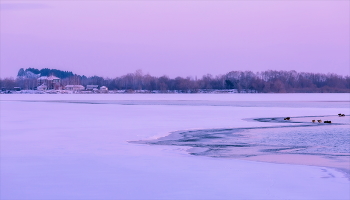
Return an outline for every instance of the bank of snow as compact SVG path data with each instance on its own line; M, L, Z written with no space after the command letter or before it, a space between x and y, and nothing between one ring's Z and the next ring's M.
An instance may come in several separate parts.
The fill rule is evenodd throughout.
M257 107L170 105L147 105L95 104L91 99L87 102L76 103L56 102L37 102L37 100L57 100L57 95L31 96L2 96L1 97L1 167L1 199L349 199L349 180L341 173L333 169L323 167L269 163L193 156L187 154L186 147L170 146L153 146L127 143L127 141L159 137L177 130L257 126L262 124L241 119L250 118L294 115L305 116L311 113L318 115L334 114L345 108L307 107L296 108L286 107ZM127 98L123 100L160 100L164 99L179 100L198 100L225 101L234 100L237 96L184 95L176 96L158 95L134 96L106 96L106 98ZM307 97L313 100L321 99L343 101L343 95L330 97L320 95ZM61 95L64 100L86 98L79 96ZM105 95L93 96L94 100L106 100L98 98ZM272 100L285 97L271 95ZM291 99L303 98L303 94ZM14 99L32 101L10 101ZM267 122L266 126L274 125Z

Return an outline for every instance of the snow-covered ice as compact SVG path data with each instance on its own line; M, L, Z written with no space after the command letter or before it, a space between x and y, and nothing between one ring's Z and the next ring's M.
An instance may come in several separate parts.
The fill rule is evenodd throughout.
M62 94L42 95L28 94L0 95L1 128L0 199L350 199L350 182L347 174L335 168L321 166L311 166L313 157L308 157L310 163L298 164L292 162L272 163L273 158L263 157L262 162L224 157L197 156L191 155L191 147L174 145L152 145L135 143L130 141L149 141L162 138L176 131L248 128L246 127L274 127L282 123L264 122L249 119L302 116L326 116L341 113L349 115L350 94L125 94L100 94L94 95ZM264 138L264 144L274 144L281 141L273 139L281 131L277 128L271 134L272 138ZM333 119L343 121L345 128L342 133L348 131L348 117ZM292 129L283 129L287 134L303 134L302 129L295 133ZM345 148L344 158L349 160L349 152ZM330 133L332 128L341 126L325 126ZM310 135L315 134L315 127L311 127ZM311 148L307 151L316 150Z

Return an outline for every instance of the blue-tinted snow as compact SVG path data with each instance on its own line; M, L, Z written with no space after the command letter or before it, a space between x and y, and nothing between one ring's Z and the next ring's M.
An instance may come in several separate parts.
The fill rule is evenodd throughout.
M238 94L216 95L146 95L0 95L1 128L0 199L350 199L350 181L342 172L329 167L271 163L240 160L232 158L215 158L207 156L195 156L188 153L200 153L206 151L185 146L136 144L128 141L150 141L166 137L174 139L179 137L170 133L204 130L229 130L245 143L253 142L275 146L300 143L304 146L311 146L317 143L315 148L299 149L306 154L324 151L330 154L346 151L346 147L324 149L317 138L304 136L318 134L315 130L321 128L323 135L345 133L349 125L314 125L303 128L298 123L261 122L257 119L292 117L291 121L302 121L310 124L310 118L292 118L302 116L333 116L339 113L349 114L349 94ZM214 138L206 138L204 143L212 143ZM348 118L335 118L340 121ZM231 131L239 128L243 131ZM269 152L255 151L264 154ZM264 137L268 133L272 137ZM328 141L326 146L333 141ZM288 128L282 126L293 126Z

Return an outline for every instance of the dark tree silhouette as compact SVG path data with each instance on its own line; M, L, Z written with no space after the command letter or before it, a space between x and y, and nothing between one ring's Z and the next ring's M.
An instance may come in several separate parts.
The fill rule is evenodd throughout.
M203 92L209 92L213 90L234 89L238 92L278 93L309 92L307 93L316 92L350 92L350 77L329 73L327 74L317 73L297 72L293 70L289 71L281 71L269 70L255 73L250 71L232 71L222 75L213 76L209 74L204 75L202 78L182 77L171 78L165 75L160 77L152 76L148 74L143 74L142 70L137 70L136 72L113 78L105 78L98 76L93 76L89 77L77 75L70 71L64 71L46 68L42 69L29 68L25 69L21 68L17 75L21 78L14 79L8 78L4 79L0 79L1 86L10 89L14 87L20 87L24 89L33 89L36 85L36 78L25 76L28 71L38 75L45 76L55 75L60 78L63 86L70 84L74 84L106 86L111 90L126 90L130 92L137 90L145 90L152 91L156 90L160 92L181 92L185 93L202 91Z

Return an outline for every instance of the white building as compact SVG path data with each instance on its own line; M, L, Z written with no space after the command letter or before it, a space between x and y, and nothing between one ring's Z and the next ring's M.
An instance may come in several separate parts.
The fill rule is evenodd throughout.
M37 90L41 91L46 90L47 90L47 86L44 84L43 84L39 86L38 85Z
M98 85L87 85L86 88L86 90L94 90L98 88Z
M45 84L47 87L47 89L56 89L56 90L61 88L60 83L60 78L59 78L55 76L52 75L48 77L46 76L42 76L37 79L37 85L39 86Z
M106 93L108 92L108 88L105 86L101 86L100 89L101 92Z
M81 91L85 89L85 87L81 85L66 85L65 88L65 90L77 91Z

